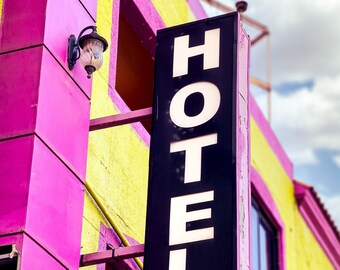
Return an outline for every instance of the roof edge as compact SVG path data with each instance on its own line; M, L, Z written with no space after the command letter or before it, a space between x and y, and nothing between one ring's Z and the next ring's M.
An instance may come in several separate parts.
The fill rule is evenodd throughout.
M294 184L295 196L299 210L305 221L314 235L317 240L336 269L340 269L340 255L338 251L340 250L340 234L334 222L313 187L300 182L294 180Z

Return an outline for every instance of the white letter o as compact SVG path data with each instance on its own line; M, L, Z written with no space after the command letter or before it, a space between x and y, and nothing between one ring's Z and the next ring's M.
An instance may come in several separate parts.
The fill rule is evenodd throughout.
M180 127L189 128L201 125L208 121L215 115L219 108L221 96L219 90L216 85L209 82L197 82L188 85L182 88L176 93L171 101L170 108L170 117L174 124ZM201 93L204 99L204 103L202 111L198 114L194 116L190 116L186 115L185 110L185 102L188 96L196 92Z

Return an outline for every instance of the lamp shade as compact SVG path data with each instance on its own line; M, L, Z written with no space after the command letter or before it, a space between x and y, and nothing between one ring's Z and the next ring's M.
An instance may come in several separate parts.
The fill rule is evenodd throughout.
M99 35L96 30L96 26L88 26L81 31L79 35L77 41L73 34L69 36L68 45L68 66L70 70L72 70L77 60L80 59L81 63L86 71L87 73L87 77L91 78L92 73L97 70L102 66L103 62L103 53L108 47L108 43L105 38ZM83 35L86 30L93 30L90 34Z
M103 62L103 57L104 45L100 40L96 39L88 39L84 41L84 42L80 57L81 64L86 68L88 66L92 66L94 70L94 71L99 69L102 66Z

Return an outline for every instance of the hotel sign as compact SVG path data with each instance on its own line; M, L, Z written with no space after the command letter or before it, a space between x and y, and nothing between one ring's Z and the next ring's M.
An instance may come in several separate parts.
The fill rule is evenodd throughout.
M147 214L144 270L165 270L236 269L237 259L237 235L236 140L236 72L237 62L238 14L232 13L218 17L158 31L157 38L155 77L155 88L153 110L153 122L150 153L150 167Z

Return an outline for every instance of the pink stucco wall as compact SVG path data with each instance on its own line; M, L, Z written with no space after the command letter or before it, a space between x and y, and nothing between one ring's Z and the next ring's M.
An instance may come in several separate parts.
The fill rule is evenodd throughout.
M2 96L0 100L0 116L3 120L0 126L0 171L1 179L0 202L2 206L0 212L0 245L16 243L20 254L20 269L78 269L79 263L86 165L89 123L89 112L92 81L86 78L86 73L78 63L73 71L67 69L67 39L70 34L77 35L84 27L95 24L97 1L80 0L50 0L34 1L4 0L3 5L0 47L0 61L6 67L0 75L0 81Z

